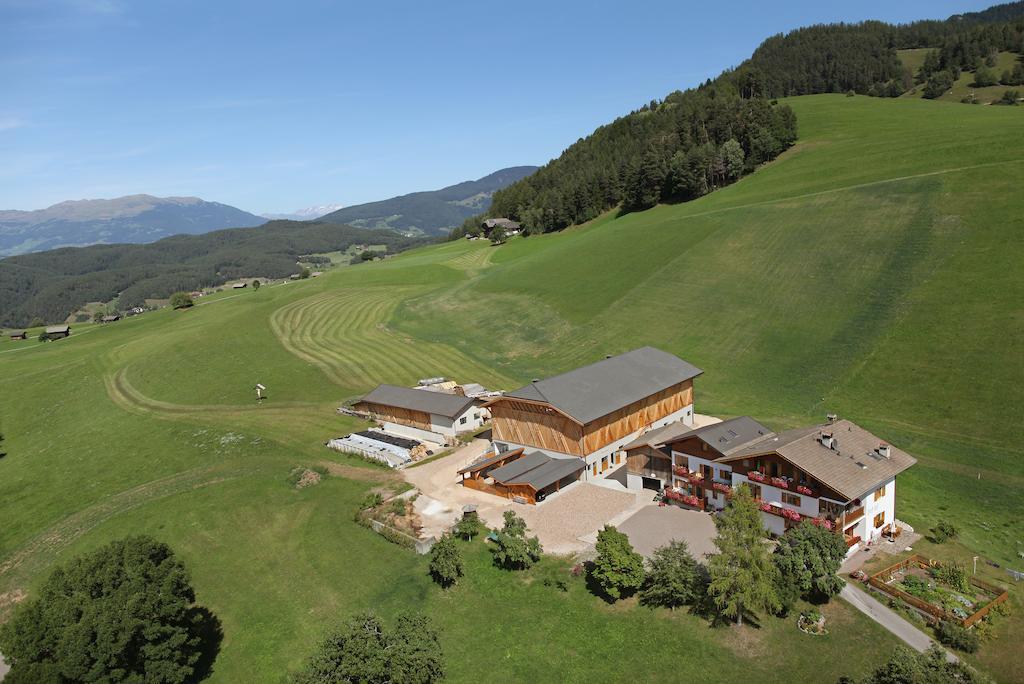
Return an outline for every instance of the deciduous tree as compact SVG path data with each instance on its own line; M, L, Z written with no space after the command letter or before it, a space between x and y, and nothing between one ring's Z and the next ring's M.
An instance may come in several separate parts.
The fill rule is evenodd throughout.
M171 307L175 309L181 309L191 307L194 303L189 293L183 292L177 292L171 295L170 302Z
M538 537L527 537L527 529L525 521L513 511L505 511L503 529L495 531L495 543L492 548L495 564L506 569L526 569L541 558L542 549Z
M694 603L698 598L703 589L703 579L701 568L691 554L685 541L672 541L668 545L657 548L650 559L644 584L639 595L640 601L643 605L666 607L672 609Z
M195 597L187 571L168 546L148 537L134 537L114 542L79 557L54 570L35 597L20 605L11 620L0 629L0 650L12 666L11 681L31 681L44 672L61 681L90 682L185 682L194 676L202 651L203 610L194 606Z
M645 576L642 556L635 552L627 536L610 525L606 525L598 533L596 545L596 556L590 574L602 591L613 600L641 588Z
M429 571L435 581L444 588L448 588L456 583L459 577L463 576L463 564L461 552L454 538L449 534L444 534L433 546L430 553Z
M837 533L806 521L786 531L775 550L774 560L779 572L779 588L778 595L784 611L788 611L797 598L827 600L840 592L844 583L836 574L845 557L847 549L842 537Z

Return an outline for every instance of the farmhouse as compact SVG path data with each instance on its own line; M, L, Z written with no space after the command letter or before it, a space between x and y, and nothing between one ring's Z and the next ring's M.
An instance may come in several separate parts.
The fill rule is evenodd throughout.
M667 495L697 508L715 510L724 508L733 488L746 483L761 506L765 528L777 535L806 518L824 526L841 528L851 553L864 541L899 533L895 523L895 477L917 462L912 456L886 443L849 420L830 421L825 424L775 434L747 416L678 435L670 435L660 446L670 454L673 485Z
M486 405L492 414L494 451L499 454L517 449L544 454L555 459L571 459L582 466L582 479L592 479L604 476L624 463L623 447L644 431L679 421L692 426L693 414L693 380L703 371L672 354L650 347L644 347L544 380L536 380L521 388L490 400Z
M482 229L487 233L498 227L503 228L507 233L514 234L518 233L520 230L520 225L518 222L502 217L500 218L489 218L484 220L481 225Z
M458 433L476 430L485 422L488 414L483 408L481 400L446 393L381 384L353 405L356 410L368 413L381 422L387 432L420 440L443 444L453 440Z
M10 332L10 338L13 340L23 340L27 339L27 331L23 330L15 330Z
M68 337L71 333L70 325L66 325L48 326L45 331L48 337L52 339Z

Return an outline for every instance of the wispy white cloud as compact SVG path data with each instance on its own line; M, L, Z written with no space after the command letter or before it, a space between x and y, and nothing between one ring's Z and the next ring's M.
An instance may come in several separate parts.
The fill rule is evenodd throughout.
M13 117L0 117L0 132L2 132L20 128L27 125L25 121L21 119Z

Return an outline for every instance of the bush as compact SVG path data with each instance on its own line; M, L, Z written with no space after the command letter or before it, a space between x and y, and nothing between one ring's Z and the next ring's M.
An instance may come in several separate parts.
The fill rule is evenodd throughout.
M406 499L402 497L395 497L389 504L390 512L397 517L401 517L406 515L408 508Z
M466 541L472 541L472 539L479 535L483 527L482 523L477 515L470 515L462 517L453 529L453 533L458 537Z
M170 304L173 309L182 309L192 307L194 303L190 295L185 292L176 292L170 296Z
M1002 97L998 102L999 104L1016 106L1021 96L1019 91L1013 90L1006 90Z
M937 637L941 643L961 651L968 653L974 653L980 647L980 638L975 632L949 621L942 621L936 630Z
M429 571L433 579L441 586L446 589L454 585L463 574L463 563L460 549L453 537L446 533L434 544L430 552Z
M972 85L975 87L986 87L998 84L998 78L995 72L991 68L983 67L978 69L975 73L974 81Z
M941 544L948 540L957 537L958 531L952 524L947 521L939 521L935 527L930 530L931 534L931 539L934 543Z
M690 553L686 541L674 541L655 550L650 560L647 575L639 597L642 604L650 606L660 606L672 609L688 604L695 603L704 590L704 577L700 567Z

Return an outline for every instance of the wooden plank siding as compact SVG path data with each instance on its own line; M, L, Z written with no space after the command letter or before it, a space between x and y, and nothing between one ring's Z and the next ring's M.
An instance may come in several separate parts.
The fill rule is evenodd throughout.
M352 407L358 410L368 412L379 420L401 424L422 429L428 431L433 431L429 413L425 412L377 404L370 402L358 402Z
M639 431L693 403L693 383L692 379L668 388L624 407L584 426L583 443L583 453L589 454Z
M583 457L641 430L693 403L693 383L691 379L644 398L584 425L580 424L547 404L500 397L489 406L492 415L493 439Z
M585 455L581 448L582 440L582 426L561 413L544 404L508 399L502 399L490 406L492 421L492 431L494 441L504 441L579 456Z

